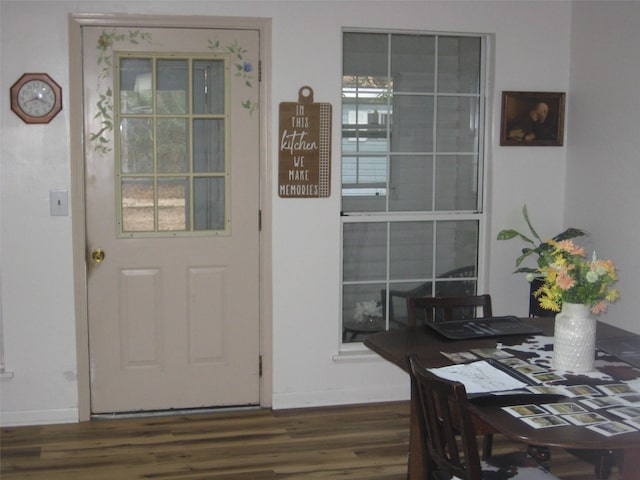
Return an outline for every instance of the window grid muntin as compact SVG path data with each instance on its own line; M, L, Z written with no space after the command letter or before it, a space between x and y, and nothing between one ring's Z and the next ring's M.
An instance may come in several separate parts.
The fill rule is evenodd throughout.
M417 95L432 95L434 99L433 151L425 152L393 152L389 144L386 154L377 155L390 157L398 155L408 156L423 155L433 156L432 193L432 211L390 211L388 207L390 195L386 195L386 211L343 211L341 217L343 225L356 222L385 222L389 223L404 221L432 221L436 226L438 222L457 220L471 220L477 222L476 234L477 238L475 267L477 272L474 277L464 278L476 283L476 288L480 288L481 273L485 264L478 253L484 250L485 216L483 211L484 179L483 159L485 128L485 100L487 39L485 35L443 34L434 34L437 39L444 37L471 37L479 39L479 82L476 93L439 92L437 82L433 93L417 92L407 92ZM476 208L472 210L435 210L436 180L437 157L458 156L469 155L474 157L475 181L473 187L476 191ZM476 100L478 111L474 118L476 131L473 151L438 151L437 136L437 97L469 97ZM437 278L436 271L437 267L436 242L433 242L433 264L431 277L422 279L426 281L432 280L432 289L436 289L436 282L448 282L461 281L460 278L443 279ZM384 282L387 292L395 284L401 283L403 279L389 280L390 266L389 260L391 246L389 239L391 229L387 227L387 273ZM387 35L390 42L393 34L398 32L350 29L343 31L343 35L350 33L381 33ZM380 284L381 278L359 282L343 281L343 289L340 297L343 302L344 286L360 284ZM342 351L359 350L358 344L346 344L342 342L340 347ZM438 57L439 53L436 45L434 81L438 82L440 78L437 69L439 64ZM354 157L372 156L371 153L361 154L356 150L345 155ZM387 191L389 193L391 170L387 167ZM392 95L386 95L389 104L393 95L408 94L406 92L398 93L394 91ZM385 316L387 329L389 328L388 301ZM387 139L389 135L391 122L387 122ZM345 311L341 302L341 318ZM349 183L343 183L342 188L348 188ZM340 323L342 339L342 328L345 318ZM390 63L391 48L387 52ZM390 78L386 84L392 87ZM340 250L344 254L344 242ZM343 99L343 121L345 101ZM438 232L434 227L434 238ZM406 279L413 282L417 279ZM344 157L344 141L342 144ZM344 266L344 258L340 262Z
M230 178L229 147L230 143L230 129L229 60L228 55L218 54L195 54L191 53L169 54L165 52L114 52L114 88L113 103L114 115L115 179L117 235L124 238L137 237L218 236L229 235L231 231ZM121 165L120 125L123 118L145 118L152 119L154 136L153 147L153 174L123 173ZM183 118L188 120L188 142L189 148L188 171L184 173L158 173L157 134L157 118ZM152 113L133 114L121 112L120 93L120 73L121 59L151 60ZM153 200L154 218L154 231L123 231L123 209L122 186L123 179L144 176L153 182L154 194ZM187 73L188 77L187 82L188 112L184 114L159 114L157 106L157 67L158 61L183 59L188 61ZM224 65L224 113L195 113L193 87L193 63L198 60L222 61ZM224 125L224 170L220 172L194 172L194 120L221 119ZM194 179L203 177L208 178L222 178L225 192L224 208L225 228L214 230L195 230ZM185 219L185 230L158 230L158 182L163 178L173 178L187 176L189 196L185 201L189 206L189 211Z

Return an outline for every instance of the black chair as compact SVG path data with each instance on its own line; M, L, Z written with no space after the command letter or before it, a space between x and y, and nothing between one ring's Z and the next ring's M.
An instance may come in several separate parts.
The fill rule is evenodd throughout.
M448 480L453 477L463 480L500 480L505 479L548 480L559 480L524 452L517 452L493 456L481 461L471 418L466 390L462 383L446 380L430 372L419 364L415 355L411 355L408 359L413 391L418 393L417 412L420 436L429 458L426 471L430 471L429 477L423 480Z
M540 278L535 278L530 282L529 305L529 317L552 317L556 315L556 312L546 309L540 306L538 298L534 297L534 292L535 292L544 285L544 279Z
M423 322L431 323L435 322L468 319L492 316L492 308L491 297L488 293L481 295L472 295L449 297L415 297L411 296L407 298L408 326L416 326L419 319ZM482 313L478 316L478 309L482 309Z
M471 295L475 294L476 288L476 269L475 265L468 265L448 271L438 276L436 282L436 296L454 296ZM404 306L408 297L416 297L429 296L433 295L431 281L427 281L422 283L411 289L407 290L396 290L392 289L388 291L388 297L386 289L381 290L381 296L383 311L386 311L387 300L389 302L388 311L390 323L395 324L403 324L402 311L398 315L395 310L395 300L401 301ZM450 281L442 281L446 279L457 279ZM466 278L470 279L468 281L462 280Z
M455 297L407 297L408 326L414 326L418 325L418 320L422 323L427 323L484 317L492 317L492 308L491 297L488 293L481 295L470 295ZM483 442L483 459L491 455L493 439L492 435L485 435ZM478 309L481 309L481 315L478 315Z

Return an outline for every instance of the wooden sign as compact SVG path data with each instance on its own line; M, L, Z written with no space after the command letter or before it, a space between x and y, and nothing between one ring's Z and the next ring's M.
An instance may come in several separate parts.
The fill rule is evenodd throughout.
M279 117L279 184L278 188L279 196L285 198L307 198L328 197L330 193L331 128L332 106L328 103L313 103L313 90L307 86L302 86L299 91L298 102L280 102Z

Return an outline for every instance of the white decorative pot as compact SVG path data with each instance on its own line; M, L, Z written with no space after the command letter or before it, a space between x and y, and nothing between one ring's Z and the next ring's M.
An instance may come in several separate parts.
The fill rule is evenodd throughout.
M592 314L588 305L563 302L561 312L556 315L555 322L553 360L553 367L558 370L573 372L586 372L594 370L596 329L597 325L596 320Z

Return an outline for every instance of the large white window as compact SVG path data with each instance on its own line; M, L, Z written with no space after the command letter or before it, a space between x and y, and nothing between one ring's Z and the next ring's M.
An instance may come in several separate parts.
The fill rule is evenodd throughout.
M342 311L343 343L360 342L369 331L398 327L406 323L406 295L446 295L477 292L478 253L484 215L482 201L485 41L483 36L346 31L343 36L342 131L342 196L343 270Z

